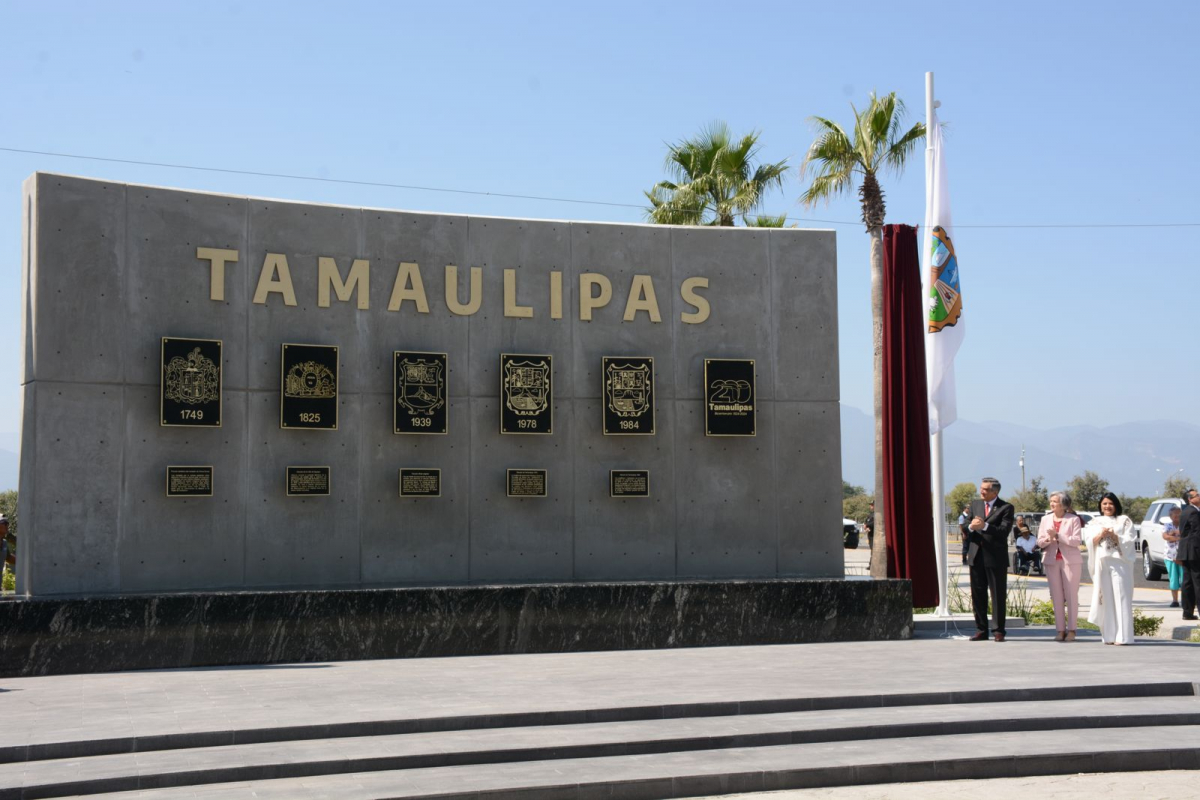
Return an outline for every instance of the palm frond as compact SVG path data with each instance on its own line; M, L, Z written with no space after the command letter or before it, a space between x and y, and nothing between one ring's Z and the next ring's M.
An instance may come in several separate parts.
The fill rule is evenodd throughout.
M894 139L888 149L885 158L886 165L892 172L897 173L901 171L919 142L923 141L926 136L926 128L924 123L918 122L898 139Z
M776 216L762 215L754 217L743 216L743 221L747 227L768 228L782 228L786 227L787 217L787 213Z

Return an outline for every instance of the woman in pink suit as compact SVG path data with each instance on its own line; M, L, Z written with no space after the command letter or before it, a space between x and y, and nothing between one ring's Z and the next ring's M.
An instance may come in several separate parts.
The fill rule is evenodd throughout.
M1065 492L1057 492L1050 495L1051 513L1043 517L1040 523L1037 540L1043 551L1043 565L1049 582L1057 629L1056 641L1075 641L1078 610L1078 593L1083 570L1083 562L1080 550L1082 528L1080 519L1074 512L1070 496Z

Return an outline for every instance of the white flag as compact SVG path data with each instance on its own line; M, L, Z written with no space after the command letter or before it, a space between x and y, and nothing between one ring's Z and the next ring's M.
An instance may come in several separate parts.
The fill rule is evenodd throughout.
M926 208L924 238L924 250L922 255L923 279L928 304L926 345L927 379L929 398L930 433L934 434L947 427L957 419L954 360L964 337L963 301L959 269L954 245L947 177L945 167L941 130L935 112L927 132L932 155L926 170Z

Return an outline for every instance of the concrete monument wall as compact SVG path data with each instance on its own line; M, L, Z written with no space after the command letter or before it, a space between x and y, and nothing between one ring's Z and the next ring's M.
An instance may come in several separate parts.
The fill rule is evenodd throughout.
M344 587L842 575L837 303L833 231L698 228L472 217L319 205L163 189L37 173L25 183L23 430L19 495L22 535L18 590L35 596L284 587ZM163 336L223 341L222 425L218 428L160 426L160 343ZM280 347L284 342L339 346L338 428L327 431L284 430L280 424ZM447 353L448 435L393 434L393 353L396 349ZM501 435L500 353L553 355L554 426L552 435ZM602 436L601 359L605 356L653 356L657 419L654 436ZM704 359L756 360L756 437L705 437ZM213 497L166 497L168 465L212 465ZM332 485L328 497L286 497L283 473L289 465L329 465ZM396 473L402 467L441 468L440 498L399 498ZM506 497L506 468L547 469L548 497ZM650 470L649 498L609 498L611 469ZM580 309L581 274L589 298L611 285L610 303ZM472 268L480 268L480 308L468 315ZM354 260L366 261L369 285L350 286ZM457 295L446 299L447 264L457 266ZM322 277L321 258L333 259L338 280Z

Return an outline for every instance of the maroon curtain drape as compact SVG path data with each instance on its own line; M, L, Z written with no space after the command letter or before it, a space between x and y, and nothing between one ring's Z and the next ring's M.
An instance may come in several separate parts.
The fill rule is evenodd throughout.
M930 465L930 442L924 340L926 327L920 273L916 226L884 225L883 232L884 253L882 341L883 353L883 411L884 519L888 549L887 576L912 580L914 607L934 607L940 602L933 534Z

